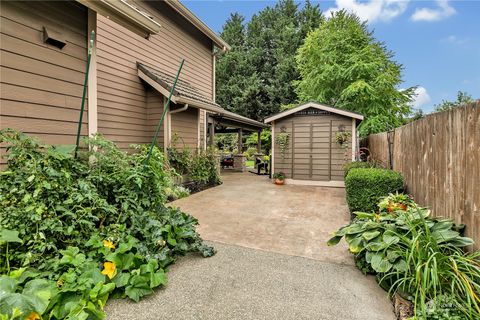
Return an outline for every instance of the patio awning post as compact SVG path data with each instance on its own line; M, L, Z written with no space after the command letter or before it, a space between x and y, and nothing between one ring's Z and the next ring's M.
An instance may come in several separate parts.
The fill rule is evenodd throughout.
M212 121L210 125L210 132L209 141L209 145L211 148L214 144L215 127L215 119L213 118L211 118Z
M239 128L238 133L238 154L242 154L243 146L243 132L242 128Z
M260 153L262 152L261 147L261 131L260 129L257 133L257 152Z

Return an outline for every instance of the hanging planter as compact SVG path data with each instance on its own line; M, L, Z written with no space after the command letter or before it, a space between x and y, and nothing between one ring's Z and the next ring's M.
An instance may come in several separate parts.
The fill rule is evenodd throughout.
M289 134L285 132L281 132L275 137L275 141L276 143L279 147L280 154L283 160L285 157L286 151L288 147L289 143Z
M351 132L343 131L339 131L341 132L337 132L335 136L335 142L339 144L342 147L346 147L348 146L348 142L351 136Z

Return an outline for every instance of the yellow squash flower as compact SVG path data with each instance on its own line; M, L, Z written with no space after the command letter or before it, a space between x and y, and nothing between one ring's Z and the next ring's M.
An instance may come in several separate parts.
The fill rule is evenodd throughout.
M112 279L115 275L116 271L116 267L115 263L111 262L105 262L103 266L104 266L104 268L101 273L104 275L105 275L110 279Z
M115 245L110 241L108 240L104 240L103 243L104 247L106 247L110 249L115 249Z
M35 312L31 312L25 319L26 320L39 320L41 319L39 314Z

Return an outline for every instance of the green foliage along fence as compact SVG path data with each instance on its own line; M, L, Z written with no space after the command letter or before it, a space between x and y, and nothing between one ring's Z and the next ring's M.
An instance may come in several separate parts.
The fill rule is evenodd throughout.
M480 175L480 100L470 104L443 112L435 113L396 129L391 133L390 158L386 133L370 135L367 140L368 145L372 158L384 162L387 166L391 164L394 170L400 172L404 176L407 190L420 205L430 207L434 216L450 218L458 224L466 224L466 235L475 240L474 250L480 250L480 191L479 187Z

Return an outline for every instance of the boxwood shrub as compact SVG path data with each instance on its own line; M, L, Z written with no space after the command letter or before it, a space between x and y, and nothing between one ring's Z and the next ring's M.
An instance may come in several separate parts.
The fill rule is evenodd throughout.
M352 161L354 162L350 162L344 165L344 176L346 177L348 173L351 169L358 168L370 168L374 166L371 163L362 161Z
M398 173L392 170L375 168L355 168L350 170L345 179L346 196L348 205L351 212L359 211L366 212L377 211L377 204L380 198L386 196L390 193L394 193L403 189L404 183L403 177Z

